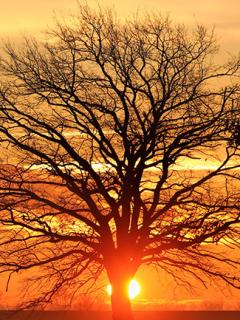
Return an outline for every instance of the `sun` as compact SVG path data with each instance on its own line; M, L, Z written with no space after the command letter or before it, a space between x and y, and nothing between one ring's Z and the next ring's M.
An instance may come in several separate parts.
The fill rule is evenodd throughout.
M140 284L139 284L137 280L133 279L130 282L128 289L128 295L130 299L131 300L132 300L139 295L139 294L141 290ZM112 293L112 287L110 283L107 287L107 291L108 295L111 295Z
M134 279L132 280L131 281L129 285L128 293L130 300L132 300L137 296L138 296L141 290L139 283Z

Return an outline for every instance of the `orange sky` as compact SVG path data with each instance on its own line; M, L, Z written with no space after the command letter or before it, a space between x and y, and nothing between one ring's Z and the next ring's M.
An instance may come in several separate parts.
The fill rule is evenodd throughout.
M194 0L119 0L100 0L96 1L90 0L86 0L91 5L96 5L96 3L113 7L120 16L129 16L137 10L142 11L149 10L158 10L164 13L169 12L172 18L177 21L192 25L197 22L202 23L208 26L215 26L217 36L224 51L238 53L240 46L240 21L239 17L240 7L240 0ZM14 40L24 34L33 34L38 35L39 31L43 30L49 27L53 26L53 16L66 16L77 11L77 0L1 0L0 1L0 37L3 38L7 37ZM164 279L158 278L151 273L144 272L143 287L141 297L151 301L155 298L169 298L173 297L173 285ZM209 291L199 291L195 298L199 299L214 298L213 289ZM190 295L184 293L182 298L190 298ZM221 297L220 290L215 296ZM10 294L14 295L14 286ZM0 291L4 291L4 287L0 287ZM156 291L151 290L156 286ZM240 299L239 294L235 297Z
M88 0L85 2L96 6L96 4L111 6L122 16L130 15L137 10L141 11L158 9L162 12L170 12L173 19L189 24L193 24L199 22L209 26L215 26L219 40L224 50L237 52L239 47L240 31L240 21L239 17L240 5L240 0L200 0L180 0L135 0L131 1L127 0ZM7 36L14 37L23 33L35 33L48 27L53 25L53 16L66 15L77 10L77 0L43 0L39 1L27 0L12 0L8 1L0 0L0 36Z

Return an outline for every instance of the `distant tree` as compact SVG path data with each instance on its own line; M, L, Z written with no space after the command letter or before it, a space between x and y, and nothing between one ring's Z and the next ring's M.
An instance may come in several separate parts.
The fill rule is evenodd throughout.
M94 12L87 7L80 7L80 14L74 23L61 24L49 35L46 43L25 39L24 47L15 49L10 43L5 46L5 56L1 63L2 81L0 95L0 127L1 147L4 151L0 173L0 215L1 227L0 260L1 272L13 273L36 268L28 305L48 303L63 289L75 291L84 285L89 289L105 269L112 287L112 303L113 319L133 319L126 287L141 265L155 264L190 288L194 277L204 284L208 277L221 280L236 288L240 288L240 279L237 270L239 259L233 257L229 248L239 248L239 198L235 187L238 181L238 143L235 124L239 123L237 96L239 88L234 83L234 77L239 69L239 59L220 67L214 63L214 56L217 51L213 34L200 25L188 32L184 26L175 25L167 18L157 15L124 22L118 21L110 11ZM35 291L40 295L31 298Z

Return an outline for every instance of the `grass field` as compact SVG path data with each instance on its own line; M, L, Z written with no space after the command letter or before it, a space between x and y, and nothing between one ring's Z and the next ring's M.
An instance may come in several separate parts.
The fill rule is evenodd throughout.
M0 311L0 320L111 320L111 313L107 311L96 312L92 311L88 312L76 311L33 311L24 312L4 311ZM141 312L134 312L136 320L199 320L240 320L240 311L145 311Z

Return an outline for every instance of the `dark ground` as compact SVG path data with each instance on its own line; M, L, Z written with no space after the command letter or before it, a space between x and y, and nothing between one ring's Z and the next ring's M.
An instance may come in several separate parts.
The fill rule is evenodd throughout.
M0 320L111 320L111 313L107 311L96 312L92 311L88 312L76 311L43 311L45 312L37 311L20 312L6 311L0 311ZM134 312L136 320L201 320L240 320L240 311L174 311L142 311L140 312Z

